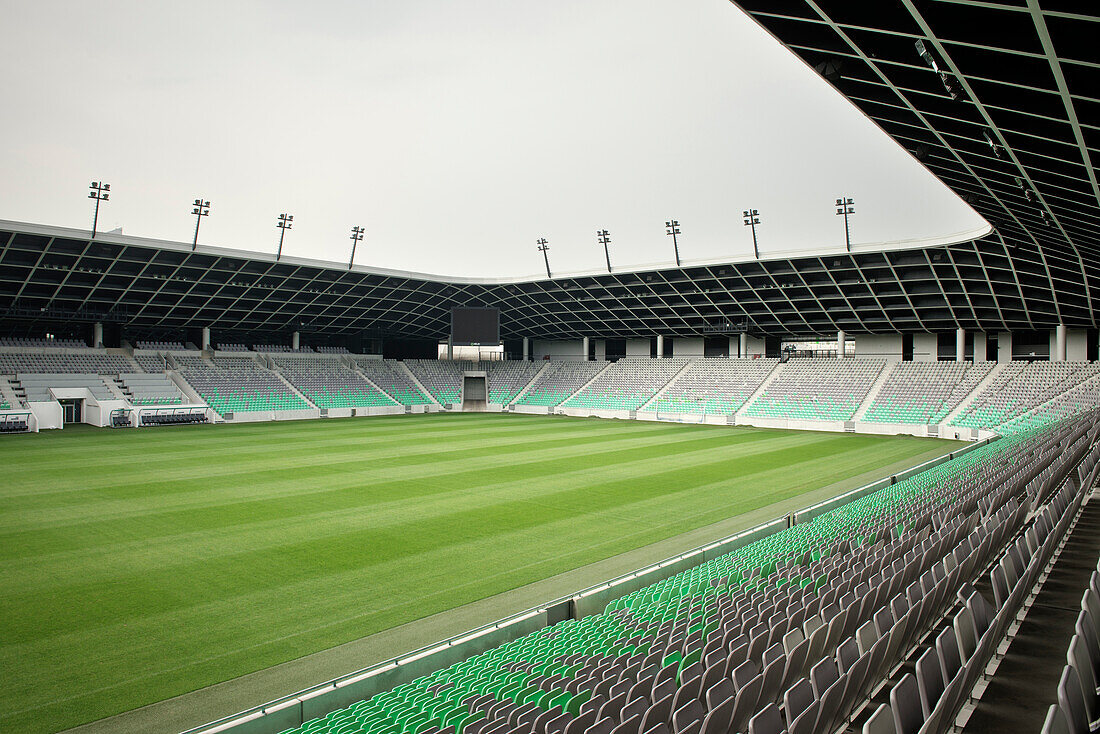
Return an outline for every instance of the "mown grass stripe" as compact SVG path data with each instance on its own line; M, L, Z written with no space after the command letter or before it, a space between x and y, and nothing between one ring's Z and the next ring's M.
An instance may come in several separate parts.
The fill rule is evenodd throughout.
M0 730L51 731L148 703L316 651L647 544L931 450L949 443L910 439L521 416L443 415L378 419L109 432L76 431L0 442L0 457L23 485L0 493L0 571L10 592L0 599L0 666L6 671Z

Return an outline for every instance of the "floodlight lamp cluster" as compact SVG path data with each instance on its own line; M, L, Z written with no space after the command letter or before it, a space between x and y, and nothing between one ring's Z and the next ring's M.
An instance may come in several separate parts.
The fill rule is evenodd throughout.
M751 209L749 210L743 210L744 225L747 226L755 225L760 223L759 215L759 211L755 209Z
M835 204L837 208L836 215L854 214L854 200L850 198L837 198Z
M284 230L292 229L293 216L282 212L278 217L277 227Z
M209 216L210 201L199 198L196 198L193 203L193 209L191 213L198 216Z
M89 185L91 190L89 193L88 198L103 201L109 200L110 184L94 181Z

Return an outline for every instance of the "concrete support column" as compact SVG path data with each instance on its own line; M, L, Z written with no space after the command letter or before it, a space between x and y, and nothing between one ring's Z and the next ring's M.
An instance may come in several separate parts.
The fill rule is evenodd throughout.
M738 357L742 358L747 357L747 333L742 332L739 337Z
M956 331L956 361L961 362L965 361L965 353L966 333L964 328L960 327Z
M837 357L841 359L845 357L846 332L842 330L838 330L837 335Z
M663 335L657 335L656 340L656 350L658 358L662 358L664 351L664 339Z
M292 349L299 349L300 345L300 341L299 332L295 331L292 335L291 345Z
M585 336L582 341L583 360L588 361L589 359L590 341L589 337Z
M201 348L204 350L209 350L211 347L211 332L209 327L202 327L202 341Z
M1055 353L1052 357L1052 361L1066 361L1067 357L1067 328L1063 323L1056 326L1055 335Z
M523 337L522 342L522 357L523 361L528 361L530 352L530 343L528 337Z
M447 360L454 360L453 351L453 338L449 336L447 344Z
M103 325L99 322L95 322L93 329L93 346L97 348L103 347Z

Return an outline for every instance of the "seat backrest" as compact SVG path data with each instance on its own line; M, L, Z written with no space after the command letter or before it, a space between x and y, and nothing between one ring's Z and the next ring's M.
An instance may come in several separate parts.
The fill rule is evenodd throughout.
M854 637L849 637L839 645L836 651L836 658L840 672L845 673L849 672L860 655L858 645Z
M1072 734L1065 714L1059 705L1053 703L1049 708L1040 734Z
M1096 683L1093 662L1082 637L1077 634L1073 634L1067 650L1067 663L1075 668L1082 687L1082 694L1087 716L1091 722L1097 718L1097 710Z
M924 719L920 701L919 689L916 680L912 675L907 673L902 677L901 681L890 690L890 705L893 712L895 727L898 734L917 734L922 726Z
M1057 695L1059 705L1065 714L1068 721L1070 730L1074 732L1090 732L1089 723L1082 695L1080 680L1074 668L1068 665L1064 667L1059 683Z
M783 694L784 709L789 723L811 705L815 698L811 683L806 678L802 678Z
M750 719L748 729L748 734L781 734L784 730L784 724L782 716L779 709L772 702Z
M835 662L832 658L826 657L813 666L810 673L811 684L816 698L820 699L828 688L839 679L839 671Z
M954 628L949 626L942 631L936 640L936 648L944 678L944 685L948 685L962 665L958 644Z
M938 655L934 649L928 648L918 660L915 666L915 676L917 680L921 701L923 715L927 720L945 690L945 683Z
M969 609L963 607L955 617L953 623L959 649L961 662L964 662L970 659L976 648L976 642L975 629L972 616Z

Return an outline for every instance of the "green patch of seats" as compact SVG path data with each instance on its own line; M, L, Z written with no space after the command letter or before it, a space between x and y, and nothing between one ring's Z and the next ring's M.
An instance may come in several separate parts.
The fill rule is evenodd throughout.
M481 717L471 713L464 702L472 696L488 694L497 700L523 704L532 702L545 711L557 706L574 715L592 692L575 686L576 693L542 679L547 688L531 684L537 675L571 677L583 667L577 660L649 652L647 635L673 620L687 622L689 633L701 630L704 636L719 625L713 611L707 612L707 602L731 589L762 590L793 584L817 588L827 580L810 569L813 563L845 548L864 547L915 529L922 507L951 504L958 492L996 461L1023 467L1031 458L1021 445L1037 432L1025 429L797 525L761 539L610 602L603 613L557 623L314 720L283 734L349 734L356 731L377 734L417 734L430 728L454 726L457 733ZM673 653L660 661L681 671L696 661L695 656Z
M229 390L224 393L216 388L209 393L202 396L209 406L221 415L228 413L266 411L299 410L310 409L310 405L296 395L288 392L249 392L242 390Z
M306 398L318 407L327 409L336 408L391 406L395 404L394 400L368 385L358 388L318 389L320 390L302 391Z
M564 403L563 407L608 410L635 410L649 400L652 396L652 392L625 390L598 392L590 389L582 393L574 396Z
M887 398L873 403L863 416L863 421L885 423L914 424L936 424L942 421L947 414L942 403L933 404L923 401L918 403L903 401L897 401Z
M846 400L835 400L825 397L812 399L781 395L772 397L766 395L759 398L745 411L745 416L800 420L824 420L835 421L850 420L858 409L860 401L856 399Z
M739 400L730 396L713 395L700 399L689 399L664 396L659 397L645 412L704 414L708 415L721 414L729 415L736 413L743 403Z
M536 385L519 400L517 404L540 406L557 406L572 393L564 390Z

